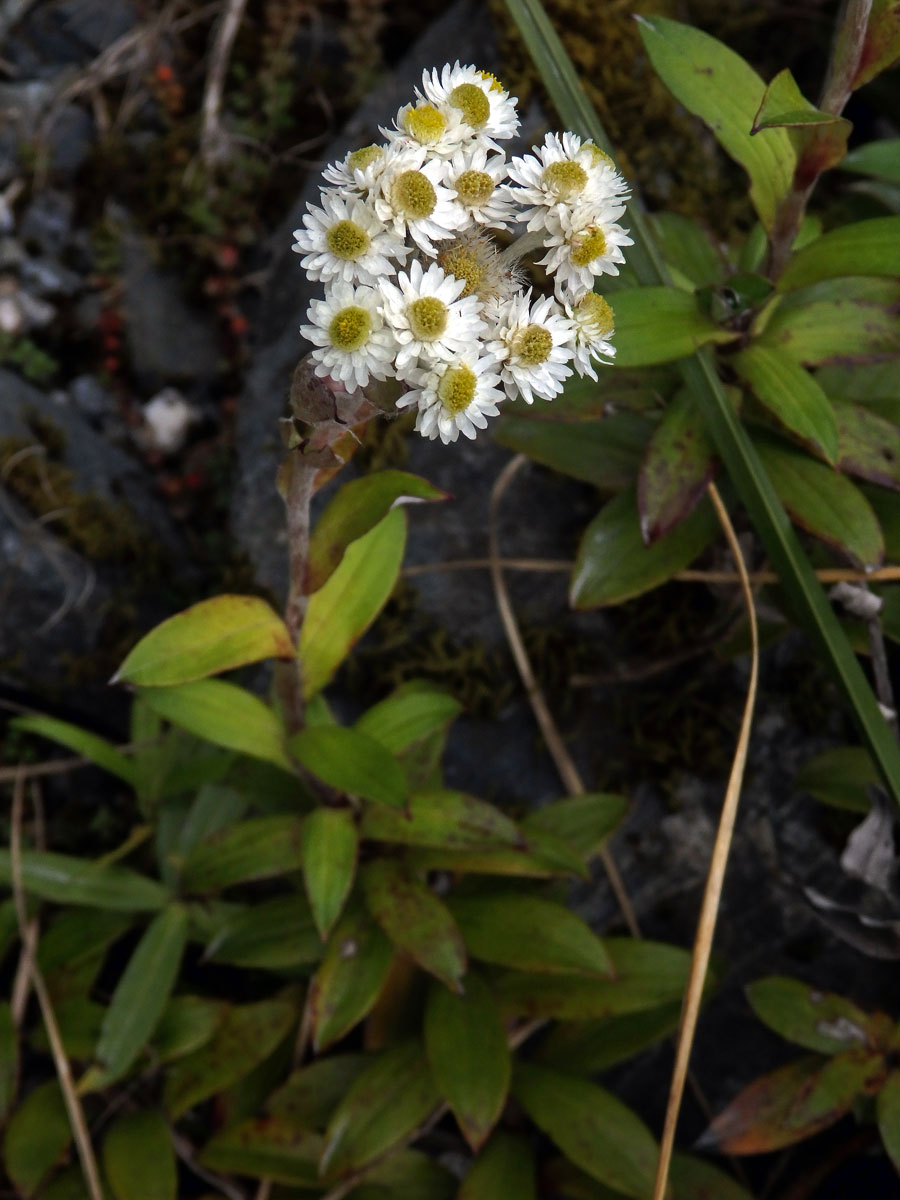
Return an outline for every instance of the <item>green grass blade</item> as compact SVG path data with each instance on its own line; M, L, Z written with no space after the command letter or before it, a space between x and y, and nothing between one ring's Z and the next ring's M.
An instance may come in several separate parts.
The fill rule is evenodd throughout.
M710 352L705 350L683 361L683 379L698 401L727 472L758 533L796 613L840 685L863 737L895 802L900 806L900 749L879 708L874 695L750 441L726 397ZM560 118L569 130L589 138L609 153L613 152L602 125L581 84L568 55L539 0L505 0ZM632 201L627 220L635 243L628 253L629 261L642 285L655 286L668 282L666 271L640 206Z

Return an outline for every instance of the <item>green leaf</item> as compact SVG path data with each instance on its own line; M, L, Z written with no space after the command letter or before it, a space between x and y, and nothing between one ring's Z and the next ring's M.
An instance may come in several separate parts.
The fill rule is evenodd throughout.
M152 880L121 866L100 864L50 852L23 851L21 857L22 883L25 891L40 898L62 904L82 905L124 912L154 911L163 907L171 897L169 891ZM12 874L9 850L0 850L0 883L11 885Z
M0 1002L0 1123L5 1123L16 1097L19 1074L19 1052L18 1035L9 1003Z
M803 1058L758 1079L742 1091L715 1119L697 1143L698 1148L713 1149L726 1154L749 1154L770 1152L803 1140L835 1123L847 1112L858 1095L870 1089L884 1069L882 1056L853 1050L822 1062L821 1058Z
M150 689L143 693L143 699L165 719L200 738L231 750L270 762L288 771L293 771L293 766L284 748L285 730L273 710L256 696L232 683L220 680L205 679L172 687Z
M71 1141L72 1137L64 1100L58 1084L54 1079L35 1088L14 1111L6 1128L3 1140L3 1157L7 1175L19 1194L31 1198L52 1168L60 1162Z
M680 1001L687 981L690 955L679 948L659 943L608 938L603 943L614 969L614 977L540 974L511 970L495 980L494 991L504 1014L534 1018L553 1018L561 1020L591 1020L656 1008L673 1001Z
M863 276L853 279L827 280L789 294L772 312L757 342L760 346L777 347L793 359L810 366L833 364L867 364L876 359L892 356L896 368L896 358L900 353L900 320L896 314L900 302L900 285L894 280ZM829 392L823 380L817 377L820 387Z
M533 1148L526 1139L504 1132L499 1131L494 1133L475 1161L462 1183L457 1195L457 1200L514 1200L537 1200L537 1182Z
M583 1079L521 1062L514 1072L513 1093L528 1115L570 1160L596 1180L636 1200L645 1200L652 1190L658 1153L656 1144L648 1129L636 1115L606 1090Z
M215 1171L245 1175L291 1186L319 1189L322 1185L318 1172L318 1162L322 1148L321 1135L299 1127L293 1122L277 1117L256 1117L216 1133L199 1154L200 1164Z
M869 219L840 227L821 236L794 254L776 284L777 291L784 292L807 286L822 280L851 276L900 276L900 215Z
M36 735L62 745L119 778L130 786L135 787L136 773L134 762L106 740L77 726L55 718L41 715L14 716L9 723L11 729Z
M667 263L681 274L694 288L716 284L724 274L725 265L720 253L707 233L694 219L671 211L652 214L651 222Z
M859 88L896 63L900 57L900 17L894 0L873 0L866 29L866 33L852 85L854 89Z
M541 1044L537 1056L539 1063L576 1074L595 1074L635 1055L677 1030L682 1007L680 999L658 1007L598 1020L561 1022L555 1025Z
M339 1054L316 1060L292 1072L288 1078L270 1097L266 1105L267 1112L272 1116L308 1129L324 1130L334 1109L366 1066L368 1059L364 1054Z
M565 840L542 829L530 828L524 848L510 847L461 850L430 849L416 853L415 862L420 870L442 870L465 874L482 874L543 879L569 875L588 879L589 874L584 858Z
M354 1200L452 1200L457 1194L455 1177L442 1167L426 1152L409 1149L392 1152L385 1160L376 1164L365 1172L364 1183L350 1194Z
M225 1002L192 995L179 995L170 1001L163 1013L151 1041L152 1050L158 1062L166 1063L191 1053L210 1041L224 1020L228 1010Z
M845 157L839 166L841 170L862 174L891 183L900 183L900 138L886 138L867 143L850 151Z
M397 470L384 470L344 484L318 519L310 539L303 591L310 593L317 591L332 575L342 560L348 546L371 530L403 498L422 501L445 500L449 495L418 476Z
M754 121L752 133L787 128L797 156L794 178L794 189L801 190L812 184L821 172L835 166L845 155L848 137L853 125L843 117L816 109L803 95L789 69L785 68L775 76L767 87Z
M855 564L868 569L881 565L884 555L883 537L875 515L867 500L849 480L797 450L767 438L757 437L756 446L761 462L782 502L794 521L810 533L847 554Z
M895 1070L890 1072L884 1085L878 1093L876 1107L878 1127L885 1148L896 1169L900 1172L900 1071Z
M529 813L520 823L520 828L530 840L536 832L547 833L561 839L587 860L596 856L605 845L608 838L627 815L629 803L626 797L610 793L585 793L553 802Z
M89 1061L93 1056L106 1011L103 1006L87 998L85 993L65 997L53 1005L61 1038L68 1057L74 1060ZM34 1029L29 1038L30 1048L40 1053L52 1054L52 1050L45 1026L41 1024Z
M699 309L695 296L678 288L664 287L640 287L617 292L615 296L616 334L616 368L642 367L672 361L694 353L701 346L708 343L725 343L735 340L738 335L717 325Z
M668 88L682 105L708 125L724 150L746 170L750 178L750 199L765 229L771 232L778 206L792 188L796 156L787 131L774 128L762 136L752 136L753 123L766 90L763 81L741 57L709 35L693 27L655 16L640 18L641 37L654 68Z
M41 1200L92 1200L87 1190L82 1171L80 1165L68 1168L54 1175L52 1182L42 1189L40 1194Z
M581 541L573 573L570 594L571 602L576 609L585 609L620 603L659 586L692 562L712 541L718 528L714 513L708 502L704 501L676 528L647 547L642 540L635 494L631 489L614 497L588 526Z
M182 905L172 904L160 912L144 933L117 985L105 1017L97 1046L96 1055L101 1065L105 1084L121 1077L130 1067L154 1031L165 1008L176 979L187 939L187 913Z
M177 1200L177 1168L169 1129L161 1114L154 1110L142 1110L118 1117L110 1126L103 1144L103 1167L114 1197L118 1200Z
M360 826L360 836L365 839L452 850L514 846L522 847L525 841L515 823L494 806L460 792L436 789L412 794L406 812L383 805L368 804L364 806Z
M302 664L304 695L308 700L325 686L353 647L381 610L390 595L398 576L406 542L406 521L403 509L393 510L367 533L347 547L343 560L325 584L310 598L300 637L299 653Z
M393 754L398 754L431 735L445 728L460 712L462 707L456 699L428 682L411 680L394 691L391 695L371 707L357 721L353 728L378 742Z
M394 756L377 740L356 730L335 725L304 729L292 737L289 743L292 754L315 777L340 792L389 805L405 806L407 789L405 774Z
M182 874L184 887L195 892L215 891L248 881L273 877L300 870L302 866L302 819L294 816L280 815L255 818L233 824L200 843L189 855L184 863Z
M631 485L637 476L641 455L654 425L641 414L622 411L598 421L564 422L503 415L495 427L494 440L505 447L525 454L534 461L573 478L581 480L607 492L614 492Z
M205 958L212 962L225 963L238 967L288 971L318 961L322 955L321 941L308 905L301 895L295 893L261 901L230 914L217 929L206 950Z
M683 389L669 403L660 422L647 443L637 482L637 500L642 538L645 544L651 544L679 525L695 508L716 470L714 450L692 396Z
M197 1050L173 1063L167 1073L164 1086L165 1107L174 1121L197 1104L225 1089L248 1075L268 1057L288 1034L296 1022L296 1011L293 1004L279 1000L265 1000L257 1003L231 1007L210 1041Z
M354 815L350 809L320 807L306 817L303 824L302 849L304 883L317 928L324 942L338 918L354 881L356 869L358 838Z
M782 1037L807 1049L828 1055L866 1046L870 1043L871 1023L870 1016L848 1000L833 993L824 993L797 980L774 976L753 982L746 989L747 998L757 1017Z
M439 1095L430 1074L421 1046L416 1042L405 1042L377 1055L358 1078L333 1114L326 1131L320 1169L328 1174L341 1176L361 1167L389 1151L421 1124L438 1103Z
M738 375L751 389L760 403L775 416L783 427L814 446L833 465L838 457L838 437L836 420L829 399L812 376L782 349L757 343L735 356L733 362Z
M838 468L846 473L897 491L900 490L900 427L859 405L852 405L837 401L833 405L838 428L839 447Z
M432 1076L440 1094L450 1107L466 1140L473 1152L477 1153L490 1134L501 1114L507 1098L511 1072L511 1062L504 1023L490 989L477 975L470 972L466 976L464 993L456 996L442 986L432 985L427 1000L424 1023L425 1046Z
M670 1169L670 1178L674 1189L676 1200L753 1200L751 1194L717 1166L696 1157L684 1154L674 1153Z
M317 1054L341 1038L366 1016L373 1006L385 982L393 956L392 944L363 910L355 910L346 914L333 931L326 947L324 958L310 985L305 1016L312 1030L314 1048Z
M822 752L806 762L794 777L794 789L799 792L806 792L826 804L856 812L868 812L871 806L867 787L879 784L880 778L866 750L858 746L841 746Z
M198 603L166 620L141 639L128 655L111 682L125 682L142 686L168 686L187 683L268 658L293 658L295 652L289 633L282 620L265 601L258 597L224 594Z
M467 968L466 949L459 931L446 905L428 888L410 873L401 861L384 858L371 861L360 874L368 907L377 922L395 945L409 954L422 968L435 976L454 991L461 991L461 980Z
M900 497L897 493L874 487L862 487L861 490L873 509L883 533L885 544L885 557L890 562L897 562L900 558Z
M88 991L108 948L132 926L132 917L99 909L95 911L70 910L59 913L42 933L38 948L38 964L52 994L57 998L69 990L69 981L74 978L85 983ZM93 968L85 978L82 969L87 965Z

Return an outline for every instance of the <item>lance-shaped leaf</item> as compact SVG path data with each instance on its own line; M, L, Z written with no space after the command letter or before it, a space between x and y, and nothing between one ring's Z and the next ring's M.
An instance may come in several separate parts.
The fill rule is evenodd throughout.
M248 881L273 877L302 869L302 820L297 816L279 815L255 818L233 824L201 842L189 855L183 864L182 877L184 886L194 892L215 891Z
M718 527L713 510L705 500L678 526L649 546L645 546L642 538L635 494L632 489L613 497L587 527L581 542L572 576L570 599L576 609L586 609L619 603L657 587L690 564L714 539Z
M838 466L843 472L896 491L900 490L900 427L862 406L833 401L833 408L837 422L839 446Z
M750 984L746 989L747 998L757 1017L781 1036L807 1049L826 1054L835 1054L855 1048L877 1045L878 1023L847 999L833 993L823 993L797 980L781 977L769 977Z
M900 216L873 218L842 226L819 237L795 253L777 282L777 290L784 292L807 286L822 280L861 275L882 276L900 276Z
M460 712L462 707L456 699L427 681L411 680L394 691L390 696L371 707L357 721L353 729L377 741L393 754L398 754L431 735L445 728Z
M384 1154L420 1125L439 1102L439 1094L430 1074L423 1050L419 1042L404 1042L378 1055L361 1074L334 1113L327 1128L320 1166L321 1173L341 1176Z
M448 494L418 476L397 470L384 470L343 485L318 519L310 539L303 590L308 593L316 592L333 573L340 563L348 546L371 530L389 511L394 505L403 500L433 501L446 499Z
M696 220L679 213L662 212L653 214L651 220L664 256L669 266L679 272L693 287L709 286L718 282L723 274L724 266L723 260L712 239Z
M366 839L451 850L513 846L524 847L524 838L514 822L494 806L460 792L441 789L413 793L406 811L378 804L368 804L364 806L360 824L360 835Z
M866 364L878 359L900 356L900 285L896 280L862 276L855 279L827 280L787 295L771 314L758 341L759 345L776 346L793 359L811 366L845 363ZM827 393L824 380L818 381Z
M448 903L472 956L485 961L526 971L576 973L604 976L612 975L612 965L603 943L583 920L561 904L530 895L510 893L451 899Z
M689 392L684 388L670 402L647 444L641 464L637 485L637 498L642 538L648 546L674 528L695 509L715 471L715 453L703 421Z
M774 415L783 427L814 446L831 464L836 461L838 453L837 425L830 401L812 376L792 358L776 347L754 344L734 357L735 369L763 406Z
M192 995L181 995L173 998L164 1011L151 1041L152 1050L157 1062L166 1063L187 1055L209 1042L223 1022L230 1008L225 1002Z
M656 71L681 104L707 124L725 151L745 168L750 178L750 198L764 227L771 231L778 206L791 189L797 156L785 129L773 129L763 137L752 137L751 130L765 90L764 82L741 57L706 33L678 22L655 16L641 19L640 32L646 50Z
M291 738L289 743L292 754L315 777L340 792L389 805L403 806L406 801L407 786L404 771L394 756L379 742L366 733L336 725L303 729Z
M64 746L122 780L134 788L136 781L136 770L134 762L105 739L68 722L39 714L14 717L9 723L10 728L23 732L37 735Z
M327 581L310 598L300 636L299 653L302 665L304 696L309 699L322 689L381 610L390 595L398 576L406 541L406 521L403 509L393 510L365 534L349 545L340 564Z
M871 806L868 788L879 783L880 777L867 751L861 746L845 746L833 748L818 755L807 761L794 777L794 787L795 791L808 793L824 803L857 812L867 813Z
M526 1139L506 1132L499 1131L494 1133L480 1153L463 1181L457 1194L457 1200L509 1200L514 1197L518 1200L537 1200L537 1181L533 1147Z
M652 1190L658 1152L652 1134L636 1115L606 1090L581 1078L524 1063L517 1065L513 1080L513 1094L534 1122L572 1162L601 1183L637 1200L645 1200Z
M885 1148L896 1169L900 1172L900 1071L894 1070L890 1074L877 1096L876 1107L878 1126Z
M857 1096L872 1090L883 1077L885 1069L882 1056L853 1050L825 1061L815 1057L801 1059L755 1081L742 1091L714 1120L697 1144L698 1148L713 1149L728 1154L751 1154L777 1150L809 1137L839 1120L849 1109Z
M415 863L420 870L443 870L459 873L483 874L541 879L568 875L588 879L589 873L584 857L561 837L540 828L530 828L522 848L515 846L463 850L427 849L416 854Z
M288 771L294 771L284 747L285 731L275 712L256 696L233 683L212 679L204 679L172 687L149 689L142 694L146 703L167 720L206 741L274 764Z
M609 835L613 833L627 814L629 803L625 796L609 793L585 793L553 802L528 814L520 823L522 832L530 839L535 833L545 833L560 838L585 859L593 857L603 848Z
M267 1100L266 1109L269 1115L308 1129L323 1130L336 1106L367 1065L368 1059L364 1054L339 1054L321 1058L295 1070L289 1077Z
M125 682L145 686L165 686L190 682L268 658L293 658L295 651L288 632L282 620L265 601L258 597L225 594L200 602L166 620L141 639L128 655L111 682Z
M794 180L794 187L804 189L823 171L832 167L844 157L848 136L852 128L851 122L842 117L816 109L803 95L789 69L785 68L775 76L766 88L751 130L753 134L776 129L788 129L797 157Z
M900 57L900 17L895 0L873 0L859 63L853 79L853 89L859 88L896 63Z
M677 1030L682 1005L678 1000L659 1007L600 1020L559 1022L542 1041L536 1058L541 1064L577 1074L595 1074L631 1057Z
M215 1171L228 1172L268 1179L289 1186L317 1189L321 1183L318 1172L318 1162L322 1148L322 1136L303 1128L291 1121L272 1116L249 1119L215 1134L197 1158L201 1164Z
M293 1004L280 1000L267 1000L253 1004L234 1006L227 1014L211 1039L199 1049L173 1063L166 1076L164 1088L165 1105L172 1119L177 1119L194 1106L232 1085L249 1074L267 1058L287 1035L296 1022L296 1010Z
M320 807L306 817L303 824L302 849L304 884L316 924L321 936L325 940L339 916L353 883L356 870L358 838L354 815L349 808Z
M624 368L648 366L677 360L693 353L701 346L708 343L725 343L735 340L737 334L719 326L699 309L695 295L679 288L659 287L642 287L615 292L616 332L616 366Z
M795 449L761 436L755 439L759 457L779 497L794 521L810 533L846 553L857 565L867 568L879 566L883 560L884 548L881 531L871 506L859 490L847 479Z
M295 893L258 902L249 907L230 912L217 928L203 956L210 961L248 968L288 970L319 961L322 956L321 940L311 911L303 896Z
M447 907L435 894L409 872L401 861L383 858L369 863L361 874L364 892L370 912L394 944L408 953L424 969L434 975L453 990L460 991L467 964L465 945L456 924Z
M413 1200L416 1196L429 1200L453 1200L457 1195L457 1182L455 1176L441 1166L430 1154L412 1149L402 1149L390 1153L387 1158L366 1170L363 1185L355 1191L357 1200L384 1200L388 1196L397 1200Z
M130 1067L154 1031L167 1004L176 979L187 938L187 912L182 905L173 904L158 915L144 933L117 985L106 1013L96 1051L104 1084L121 1077Z
M883 138L855 148L848 153L839 166L842 171L863 174L888 183L900 183L900 138Z
M672 1158L670 1170L670 1177L676 1200L753 1200L751 1194L720 1168L705 1160L691 1155L675 1153Z
M466 977L464 994L456 996L440 985L431 985L426 1006L424 1028L426 1052L433 1079L441 1095L450 1107L469 1146L477 1154L499 1118L507 1099L511 1070L511 1062L504 1023L490 989L479 976L470 972Z
M72 1139L72 1135L64 1100L58 1082L54 1079L33 1089L14 1111L6 1128L3 1139L3 1159L6 1173L20 1196L32 1197L52 1168L60 1162Z
M117 1117L110 1126L103 1143L102 1155L104 1171L115 1200L177 1200L177 1170L171 1135L162 1114L154 1110L140 1110Z
M368 1014L375 1003L387 977L393 955L391 943L364 910L354 910L346 914L333 931L327 945L323 960L310 985L305 1018L312 1030L314 1047L317 1053L342 1037Z
M636 478L642 451L653 428L652 422L640 414L624 411L599 420L566 423L558 420L537 420L533 418L503 415L497 424L494 439L503 446L525 454L534 461L573 478L589 483L606 492L615 492L632 484Z
M56 903L80 905L124 912L154 911L163 907L171 897L169 891L156 882L124 867L97 863L49 852L22 851L20 864L22 884L27 893ZM12 884L12 869L9 850L0 850L0 882L8 886Z

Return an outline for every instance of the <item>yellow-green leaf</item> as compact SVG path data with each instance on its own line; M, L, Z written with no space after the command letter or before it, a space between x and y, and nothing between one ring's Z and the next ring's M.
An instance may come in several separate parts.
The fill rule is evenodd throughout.
M104 770L118 777L130 786L135 786L136 771L134 762L105 739L68 722L39 714L11 718L10 727L21 732L30 733L60 744L93 762Z
M404 771L391 752L371 736L357 730L336 725L307 728L291 737L289 744L292 754L315 777L340 792L385 804L403 807L406 801L407 787Z
M277 815L236 822L201 842L189 855L183 865L182 878L184 886L194 892L214 891L252 880L272 877L300 870L302 866L301 840L302 836L302 818L286 815Z
M733 362L738 374L751 389L759 402L776 417L783 427L814 446L833 465L838 455L838 437L836 420L830 401L813 377L784 351L774 346L765 346L756 343L735 356Z
M882 276L900 276L900 215L873 218L841 226L819 237L795 253L777 282L777 290L784 292L807 286L822 280L861 275Z
M327 938L342 909L353 883L356 869L358 838L353 812L348 808L319 807L303 819L302 852L304 884L317 927L323 940Z
M103 1144L103 1167L115 1200L177 1200L177 1170L170 1132L161 1114L155 1110L141 1110L117 1117L110 1126Z
M40 898L63 904L72 904L124 912L154 911L164 906L170 898L169 891L156 882L125 867L97 863L50 852L23 851L21 857L21 878L25 891ZM0 849L0 883L11 885L12 871L9 851Z
M321 965L310 983L305 1017L312 1030L314 1047L317 1054L342 1037L367 1015L374 1004L386 979L393 956L393 949L389 940L365 911L357 909L346 914L331 933Z
M442 789L413 793L405 811L392 806L371 804L364 805L360 825L360 835L366 839L451 850L513 846L524 848L525 840L514 822L494 806L460 792Z
M616 330L616 368L640 367L673 361L694 353L701 346L708 343L725 343L735 340L737 334L719 326L699 309L695 295L678 288L658 287L642 287L615 292Z

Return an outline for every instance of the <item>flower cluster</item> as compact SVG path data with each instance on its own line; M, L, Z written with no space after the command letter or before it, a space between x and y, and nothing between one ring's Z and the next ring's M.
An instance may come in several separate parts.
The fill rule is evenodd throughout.
M416 429L426 436L454 442L460 433L473 438L504 398L553 399L573 372L597 379L593 362L612 358L613 313L604 299L593 291L596 275L616 275L630 238L618 222L624 212L627 188L609 156L572 133L551 134L529 154L508 160L501 144L519 131L516 102L493 75L458 63L424 73L415 100L400 109L382 144L356 149L326 168L320 206L310 204L293 246L310 278L325 285L325 298L312 300L302 333L315 347L311 354L317 376L329 376L350 391L393 376L406 386L397 407L417 409ZM554 293L545 295L526 282L524 256L544 250L539 260Z

